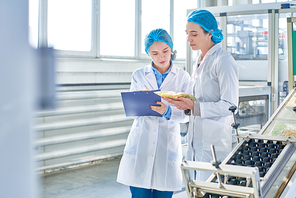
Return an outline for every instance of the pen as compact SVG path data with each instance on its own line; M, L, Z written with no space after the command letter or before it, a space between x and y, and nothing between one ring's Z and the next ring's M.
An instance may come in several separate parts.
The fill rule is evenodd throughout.
M144 90L149 90L145 84L144 83L144 88L145 86Z

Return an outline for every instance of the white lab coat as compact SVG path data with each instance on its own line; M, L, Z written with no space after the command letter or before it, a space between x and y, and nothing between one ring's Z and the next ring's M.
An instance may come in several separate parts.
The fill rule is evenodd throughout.
M238 68L232 56L226 51L221 48L221 44L215 44L206 54L201 62L199 67L197 67L198 58L195 64L193 65L194 69L191 79L192 92L198 100L197 102L200 104L200 116L190 115L188 134L188 145L187 160L196 161L209 162L213 160L211 149L211 143L215 146L217 157L222 162L232 149L232 129L231 124L234 122L232 114L229 110L229 107L233 105L238 105L238 93L239 87L238 72ZM195 179L204 181L209 177L210 173L197 171Z
M120 164L118 174L117 181L125 185L149 189L154 189L162 191L176 191L182 189L182 179L180 167L182 158L180 134L180 127L179 122L186 121L186 117L183 112L172 106L171 120L166 120L166 117L144 116L138 117L134 120L124 151ZM160 87L161 91L189 92L190 77L189 74L185 71L172 65L171 70ZM132 76L131 91L142 90L147 86L147 88L156 90L158 88L155 76L151 65L135 70Z

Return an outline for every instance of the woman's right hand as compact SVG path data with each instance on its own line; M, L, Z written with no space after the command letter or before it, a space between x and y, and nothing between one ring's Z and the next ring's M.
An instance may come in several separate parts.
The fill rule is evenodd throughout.
M192 109L194 108L194 103L190 100L192 99L187 98L183 98L183 97L178 98L178 100L172 99L167 97L163 97L161 98L172 104L174 104L177 109L181 110Z

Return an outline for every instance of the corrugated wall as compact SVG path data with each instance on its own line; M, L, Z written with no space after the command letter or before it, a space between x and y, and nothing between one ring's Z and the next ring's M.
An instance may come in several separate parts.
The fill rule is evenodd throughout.
M57 93L57 108L53 110L44 111L36 113L37 124L35 128L37 137L35 144L35 148L37 151L38 170L47 170L65 167L72 165L111 157L121 155L133 119L125 117L120 95L121 91L127 91L130 85L117 85L75 86L70 86L60 87Z

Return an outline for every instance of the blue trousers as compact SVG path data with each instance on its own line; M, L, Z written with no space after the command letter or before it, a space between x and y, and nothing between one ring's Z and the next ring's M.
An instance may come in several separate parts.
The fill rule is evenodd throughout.
M173 192L171 191L159 191L154 189L150 189L140 188L130 186L130 190L132 195L132 198L172 198Z

